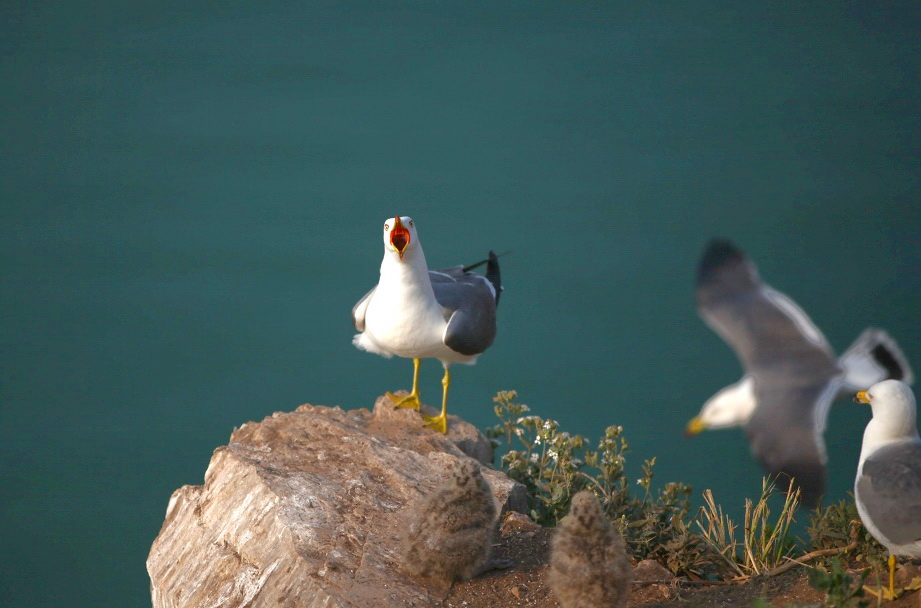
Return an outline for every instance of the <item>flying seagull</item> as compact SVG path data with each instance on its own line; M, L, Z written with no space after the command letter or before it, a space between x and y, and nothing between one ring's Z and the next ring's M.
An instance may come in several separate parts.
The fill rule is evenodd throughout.
M903 382L896 380L885 380L857 393L853 401L872 405L872 417L864 432L855 483L855 500L860 519L872 535L890 551L889 564L890 573L889 584L890 597L894 596L894 574L897 555L921 558L921 443L916 424L916 401L911 388Z
M437 358L444 367L442 408L441 415L434 417L423 416L426 426L445 434L447 429L447 402L450 383L449 367L453 363L474 364L479 356L493 343L496 333L496 309L501 291L500 273L496 253L489 251L485 277L468 271L484 262L465 267L459 266L429 271L413 220L406 215L387 219L383 228L384 253L378 285L366 294L352 309L353 324L360 333L354 336L353 344L360 349L387 357L395 355L414 359L413 389L409 394L402 397L386 393L397 406L420 410L418 382L420 362L423 358Z
M895 378L911 383L914 375L895 341L884 331L873 328L866 329L837 361L829 343L812 321L791 299L762 282L753 263L731 242L714 238L705 250L698 269L696 294L698 310L705 322L730 345L741 361L745 373L740 381L721 390L704 404L699 414L687 424L687 435L693 435L703 430L743 426L749 440L752 453L768 474L788 487L791 477L801 489L804 504L814 504L825 490L826 451L822 436L831 402L840 395L852 395L855 391L887 378Z

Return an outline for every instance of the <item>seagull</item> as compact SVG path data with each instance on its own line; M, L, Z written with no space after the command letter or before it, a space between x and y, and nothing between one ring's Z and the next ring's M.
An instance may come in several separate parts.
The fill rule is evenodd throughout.
M404 397L386 393L397 407L420 408L418 381L420 363L423 358L437 358L444 366L442 408L439 417L423 416L425 426L442 433L447 432L447 404L450 381L449 366L454 363L474 364L479 356L493 343L496 333L496 309L501 291L500 273L496 254L490 250L488 259L469 266L459 266L429 271L413 219L407 216L397 216L386 220L383 229L384 252L379 281L352 309L353 324L360 333L354 336L353 343L357 348L389 358L394 355L414 359L413 390ZM483 263L487 264L485 277L468 271Z
M705 250L698 269L696 294L698 310L703 319L737 353L745 372L743 378L718 392L704 404L699 414L688 423L685 434L694 435L704 430L743 426L753 455L772 478L777 477L789 488L791 478L800 488L803 503L814 504L824 492L827 455L822 437L829 408L834 399L887 378L913 382L913 373L895 341L883 330L868 327L838 360L825 337L803 310L787 296L773 289L761 280L754 265L739 248L727 240L713 239Z
M855 483L855 500L860 519L868 530L889 552L889 597L894 597L894 575L897 555L921 558L921 443L916 424L916 403L914 394L908 385L898 380L885 380L871 386L868 390L857 392L853 401L871 405L872 418L865 428Z

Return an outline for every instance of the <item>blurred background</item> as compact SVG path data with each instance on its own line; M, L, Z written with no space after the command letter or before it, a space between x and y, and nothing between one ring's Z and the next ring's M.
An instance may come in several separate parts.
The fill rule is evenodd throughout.
M709 2L306 2L261 1L57 2L12 0L0 3L0 341L0 457L2 461L0 604L11 606L149 606L145 560L173 489L201 482L211 454L237 425L306 403L368 408L383 391L410 387L411 363L360 352L351 345L350 307L377 281L383 220L398 213L414 216L429 263L437 267L479 261L489 249L513 251L501 260L504 284L498 340L475 367L455 367L450 410L484 428L495 423L491 398L497 390L515 389L534 412L594 441L608 424L621 424L631 445L627 468L638 478L643 458L657 457L656 482L681 481L707 489L734 515L760 488L761 473L737 429L683 439L684 424L710 395L742 374L734 354L695 314L693 284L698 257L711 236L730 237L756 261L765 280L803 306L839 353L869 324L888 329L921 373L918 311L921 299L920 18L917 2ZM841 402L832 411L827 432L832 500L851 486L868 409ZM440 399L440 365L428 360L422 366L424 398Z

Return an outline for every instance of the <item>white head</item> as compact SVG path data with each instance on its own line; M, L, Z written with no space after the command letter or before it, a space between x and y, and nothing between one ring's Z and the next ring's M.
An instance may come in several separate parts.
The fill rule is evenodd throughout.
M414 222L410 216L397 216L392 218L387 219L383 228L383 238L385 249L385 253L398 256L399 260L402 261L405 255L420 248Z
M873 417L867 428L866 434L871 434L876 441L896 440L909 438L917 436L916 415L916 401L912 389L904 382L897 380L890 379L876 383L866 391L859 391L854 398L854 402L870 404L872 409Z
M757 401L754 390L754 380L752 376L746 375L742 380L721 390L706 402L697 416L687 423L685 434L689 436L695 435L704 430L729 428L745 424L751 417L757 405Z

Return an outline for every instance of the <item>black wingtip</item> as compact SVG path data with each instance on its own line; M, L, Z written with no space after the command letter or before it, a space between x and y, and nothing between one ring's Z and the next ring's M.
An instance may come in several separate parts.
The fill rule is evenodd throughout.
M498 258L494 251L490 250L488 256L487 262L486 277L494 287L496 295L496 307L498 305L502 289L501 282L501 276L499 267Z
M719 238L712 238L708 244L701 258L698 270L698 280L709 274L715 269L732 262L741 262L745 260L745 253L732 242L727 239Z
M902 365L896 356L887 348L885 344L878 344L871 350L871 355L876 362L883 367L887 374L887 378L892 379L901 380L905 377L905 372Z

